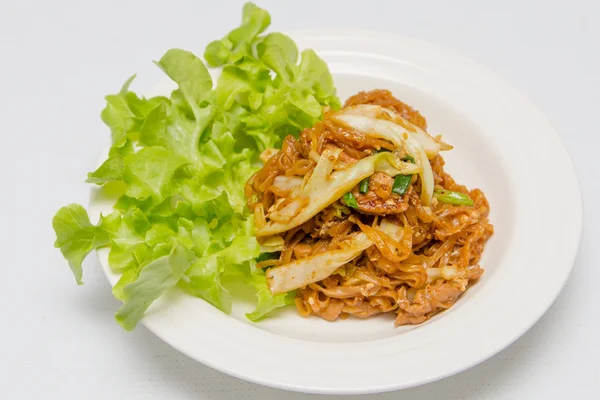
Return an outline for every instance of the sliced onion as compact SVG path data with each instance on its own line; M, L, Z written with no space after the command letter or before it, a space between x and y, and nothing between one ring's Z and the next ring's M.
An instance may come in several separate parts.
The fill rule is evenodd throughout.
M269 288L273 294L284 293L324 279L333 274L338 268L352 260L373 244L366 234L361 232L350 238L348 246L338 250L327 251L283 265L272 268L266 271L266 276Z
M429 160L421 144L402 127L394 122L360 115L342 114L332 118L338 123L364 133L370 136L389 140L395 145L405 149L415 160L416 165L421 169L420 175L422 184L421 195L421 201L424 206L428 206L432 199L434 187L434 181L433 174Z

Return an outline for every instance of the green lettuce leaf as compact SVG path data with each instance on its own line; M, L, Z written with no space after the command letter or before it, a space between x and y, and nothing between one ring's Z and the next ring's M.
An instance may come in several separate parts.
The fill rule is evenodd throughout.
M127 330L132 330L136 325L152 302L162 295L177 284L191 264L191 262L194 258L194 253L180 245L175 245L170 254L158 258L146 265L140 272L136 280L126 285L122 290L122 298L124 302L123 306L119 309L115 316L116 320Z
M135 93L129 91L129 87L136 75L133 75L124 83L119 93L106 96L107 105L101 114L101 118L110 129L112 138L113 148L118 149L125 146L128 138L136 139L145 118L150 111L159 104L166 100L161 96L150 99L139 98Z
M172 194L174 189L172 182L173 175L178 168L186 164L186 160L175 155L166 148L155 146L145 148L125 158L125 168L123 180L127 185L126 195L139 199L145 199L150 197L159 201Z
M123 174L124 168L124 162L123 158L120 154L116 154L118 155L110 156L96 171L88 173L88 178L85 182L101 185L111 181L117 181L121 179Z
M227 288L229 280L244 283L256 291L257 308L247 316L253 322L292 302L294 293L273 296L268 288L264 272L255 267L260 247L254 235L253 219L245 204L244 185L259 166L259 155L266 148L278 147L287 134L296 135L322 118L323 107L339 108L332 78L326 64L311 49L300 52L292 39L280 33L263 34L270 24L270 13L248 2L242 9L242 23L222 38L209 44L203 54L209 66L221 66L222 71L215 84L202 60L191 52L180 49L169 49L156 65L178 85L169 97L143 98L130 91L131 77L116 94L108 95L101 118L111 131L112 145L107 158L95 171L89 173L87 182L102 186L112 184L123 189L110 214L101 217L97 225L92 224L84 208L73 204L60 209L52 222L57 236L56 244L67 259L78 284L82 277L81 263L89 252L103 246L108 247L110 268L122 276L113 289L114 296L125 303L115 317L125 329L133 329L152 302L177 285L226 312L230 312L234 298Z
M63 255L68 261L71 269L78 284L82 284L82 263L86 256L93 250L109 244L109 235L101 228L92 224L89 219L87 212L82 206L75 204L71 204L61 208L54 217L52 222L56 235L55 247L60 248Z
M147 255L150 250L146 243L146 233L150 228L150 223L145 213L133 206L131 209L124 213L114 212L107 216L102 218L102 228L110 235L111 241L111 245L109 255L109 263L114 273L123 272L132 267L136 267Z
M274 295L270 292L265 275L262 271L256 271L255 266L253 271L249 274L245 280L245 282L253 287L256 291L257 303L256 307L254 311L245 315L250 321L258 321L276 309L293 303L293 299L295 298L295 291Z
M271 21L269 13L265 10L261 9L249 1L243 6L242 13L242 22L240 26L233 30L222 40L213 42L208 45L204 54L204 58L211 67L219 67L227 62L234 63L241 59L252 50L252 43L260 33L262 33L269 26Z

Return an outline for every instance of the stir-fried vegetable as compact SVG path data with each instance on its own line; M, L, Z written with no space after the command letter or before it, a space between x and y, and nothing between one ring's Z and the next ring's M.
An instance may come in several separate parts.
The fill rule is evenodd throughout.
M362 180L359 185L359 193L361 194L365 194L368 192L369 188L369 178L366 178ZM405 161L404 159L403 161Z
M379 226L379 230L380 230L384 233L389 236L394 240L399 241L403 238L404 234L404 228L400 226L395 222L388 218L383 218Z
M428 276L427 282L433 282L438 279L442 279L451 280L456 278L458 271L455 266L446 266L439 268L427 268L426 272Z
M351 237L344 249L328 251L316 254L309 257L296 260L290 263L269 269L266 273L267 281L270 289L273 294L284 293L324 279L332 274L341 266L347 263L362 253L362 251L369 247L374 243L362 232Z
M473 206L474 204L473 200L466 194L458 192L441 189L435 191L434 195L438 201L450 204L456 205Z
M259 243L260 247L260 253L270 253L282 251L285 247L285 243L282 237L278 235L272 235L274 236L265 237L261 238Z
M434 186L433 172L426 153L421 145L406 129L394 122L360 115L344 114L339 114L331 118L336 122L369 135L373 137L386 139L390 141L400 148L402 148L413 158L415 163L421 170L419 174L422 182L421 195L421 201L425 206L429 205L433 194Z
M403 196L407 193L409 187L412 180L412 175L400 175L395 177L394 183L392 188L392 192L397 194ZM415 163L415 159L409 155L407 155L402 158L402 161L408 162Z
M412 175L399 175L395 177L394 182L392 188L392 192L397 194L403 196L407 193L409 187L412 180Z
M347 192L343 197L344 203L348 206L352 208L358 209L358 204L356 199L352 193L353 192Z
M256 233L258 237L274 235L289 230L307 221L319 212L339 199L348 192L363 179L372 175L376 172L381 172L391 176L413 174L421 171L418 165L401 161L399 156L393 152L380 153L364 158L353 165L348 169L332 172L334 166L341 153L341 149L331 149L327 148L322 154L308 181L301 187L294 189L287 198L291 200L279 209L273 211L267 216L270 220L266 224L256 227Z
M256 259L257 262L260 262L268 260L278 259L280 256L280 252L264 252L266 253L261 253Z
M273 182L273 186L280 190L285 191L290 190L301 185L302 183L302 178L295 176L290 176L280 175L275 178Z
M429 159L433 158L442 150L452 150L452 146L432 137L425 131L407 120L395 112L387 108L384 108L378 105L368 105L358 105L340 110L339 114L354 115L358 115L392 121L406 129L422 146Z

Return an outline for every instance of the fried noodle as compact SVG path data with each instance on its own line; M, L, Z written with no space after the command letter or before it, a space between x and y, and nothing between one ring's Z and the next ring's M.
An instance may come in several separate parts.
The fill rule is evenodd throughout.
M452 306L471 284L477 281L484 272L479 263L485 243L495 230L488 220L490 208L484 193L478 189L469 190L456 182L444 169L444 159L437 153L430 161L436 188L465 194L473 201L473 205L455 205L433 199L430 206L423 206L420 197L421 179L415 174L406 193L402 196L392 192L393 177L375 172L369 179L369 190L363 194L356 185L351 191L358 204L355 209L339 199L302 224L280 234L284 244L278 257L258 263L258 268L272 268L328 251L341 249L352 234L363 232L373 244L326 278L298 288L295 302L298 312L303 316L316 315L329 321L350 316L365 318L384 313L396 314L395 325L417 324ZM336 124L329 118L332 112L326 110L323 121L304 131L298 137L288 136L279 151L273 151L262 168L249 179L245 188L249 209L255 212L255 225L265 224L264 214L289 202L294 189L292 184L306 183L324 150L330 148L342 149L333 171L347 169L360 160L384 150L392 151L397 148L391 142ZM394 111L419 128L426 129L426 120L420 113L394 97L386 89L360 93L348 99L343 108L364 104L378 105ZM382 229L384 219L398 228L396 235Z

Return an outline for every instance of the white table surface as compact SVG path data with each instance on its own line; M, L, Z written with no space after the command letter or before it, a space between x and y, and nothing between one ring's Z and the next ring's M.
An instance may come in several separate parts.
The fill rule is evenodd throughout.
M3 253L0 287L2 310L0 337L0 399L218 399L317 399L313 396L282 392L241 381L194 362L162 342L142 326L128 334L114 322L113 315L118 306L96 260L90 257L84 266L85 287L77 287L61 254L53 248L51 217L60 206L70 202L86 203L88 194L84 173L94 168L100 149L108 143L108 133L99 119L104 94L116 92L124 79L136 71L139 75L133 89L144 91L162 74L150 62L172 46L200 51L207 41L221 36L238 22L242 2L199 1L0 1L0 186L0 243ZM289 1L263 0L259 3L272 13L273 29L359 27L413 36L454 49L492 68L531 98L556 127L572 155L580 176L585 207L583 236L576 266L563 292L547 314L530 331L509 348L489 360L461 374L425 386L371 397L375 399L596 399L600 390L600 293L600 259L597 254L600 235L598 144L600 104L599 2L595 1L389 1ZM561 195L560 182L539 196Z

